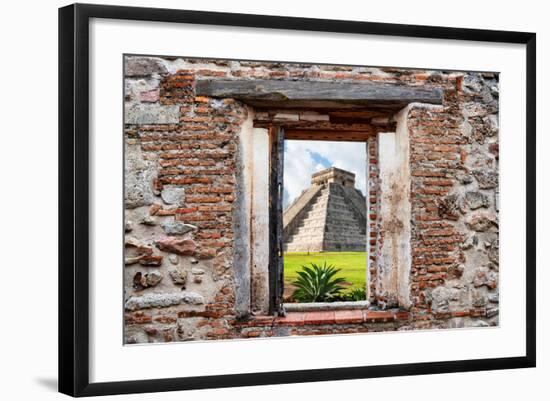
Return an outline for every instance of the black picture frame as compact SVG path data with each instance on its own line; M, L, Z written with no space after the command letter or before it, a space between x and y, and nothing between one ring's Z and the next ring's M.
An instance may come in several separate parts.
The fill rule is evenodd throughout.
M151 392L336 380L534 367L536 363L536 296L535 292L536 272L536 184L535 180L536 110L536 33L454 28L258 15L98 5L74 4L59 9L59 391L72 396L90 396L114 394ZM272 372L94 383L89 380L89 243L89 115L89 23L91 18L149 21L343 33L493 42L522 44L526 46L526 142L527 148L526 209L526 355L519 357L451 361Z

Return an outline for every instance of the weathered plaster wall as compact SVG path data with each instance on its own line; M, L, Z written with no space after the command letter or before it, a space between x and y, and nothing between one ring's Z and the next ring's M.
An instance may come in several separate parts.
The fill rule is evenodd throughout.
M259 335L310 334L327 332L345 332L490 325L498 323L498 219L496 199L498 191L498 75L363 67L293 65L213 60L186 60L178 58L128 57L125 68L125 220L125 337L126 343L248 337L247 332L257 331ZM270 318L245 320L251 311L265 312L265 299L259 298L267 274L267 133L250 126L251 110L239 101L196 96L194 87L197 77L246 79L369 80L406 85L440 87L446 92L442 106L411 105L406 116L410 152L411 264L408 284L398 276L398 293L405 296L408 288L410 305L398 298L402 311L383 311L378 315L334 320L294 317L304 329L291 331L292 324ZM381 196L376 190L378 171L376 141L369 140L369 174L374 187L369 186L370 244L372 251L369 260L370 299L374 307L387 306L376 292L378 238L387 238L379 211Z
M269 295L268 290L269 286L268 275L269 253L269 142L268 129L254 128L252 135L252 158L250 162L253 170L253 175L249 189L252 206L251 215L251 276L252 280L251 297L251 310L257 314L267 314L269 307Z
M234 241L234 253L233 266L235 285L235 312L237 318L245 318L250 314L251 290L251 233L252 229L251 224L253 202L250 194L250 190L253 178L253 167L252 160L254 127L253 126L254 110L247 107L246 119L242 121L238 135L239 146L234 155L236 163L236 197L234 202L233 215Z
M377 283L377 297L378 305L383 308L398 307L409 308L411 303L409 282L411 267L411 229L410 172L409 147L410 139L407 125L409 106L396 114L395 118L397 125L395 133L378 133L378 162L380 191L379 214L378 218L380 222L379 235L379 245L377 257L378 278Z

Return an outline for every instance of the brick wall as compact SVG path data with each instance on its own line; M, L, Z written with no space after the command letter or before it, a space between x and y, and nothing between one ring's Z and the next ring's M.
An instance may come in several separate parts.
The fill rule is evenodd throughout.
M498 321L498 76L493 74L445 73L433 71L314 65L143 57L133 56L125 59L125 284L125 338L127 343L244 337L275 335L392 330L401 329L495 325ZM442 106L412 105L409 112L412 224L411 309L406 311L388 311L392 317L382 321L366 318L334 321L305 316L298 325L292 326L271 317L255 317L250 320L237 319L238 270L234 265L236 251L235 241L240 229L237 218L240 206L239 183L242 178L239 132L250 111L245 105L232 99L213 99L195 95L195 81L198 77L247 79L352 80L369 80L408 85L439 87L445 89L445 100ZM376 251L384 237L378 221L371 221L370 299L376 307ZM370 213L375 217L380 197L376 190L376 141L374 137L368 144L370 157L369 170L372 180L369 184Z
M379 186L379 179L377 146L376 137L371 137L367 143L367 167L368 175L367 179L368 195L368 208L367 212L368 220L368 236L367 240L368 246L368 288L368 295L370 303L377 304L376 294L377 274L377 255L380 253L378 248L382 241L378 216L379 212L380 197Z

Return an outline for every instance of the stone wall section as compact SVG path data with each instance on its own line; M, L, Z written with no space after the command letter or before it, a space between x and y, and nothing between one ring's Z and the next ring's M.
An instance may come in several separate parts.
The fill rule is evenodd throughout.
M383 321L362 321L360 331L377 331L381 328L394 330L403 329L498 325L498 254L498 74L462 73L384 68L145 57L132 56L125 59L125 228L124 300L125 304L125 343L159 342L248 337L254 327L276 327L272 318L263 326L255 319L245 323L235 310L237 291L234 262L236 255L235 239L240 233L239 214L242 207L238 193L242 172L239 155L239 133L248 113L246 105L231 99L213 99L195 95L194 87L196 78L283 79L334 81L369 80L407 85L445 88L445 103L441 106L411 105L409 115L412 223L411 307L406 316ZM371 290L376 288L376 252L384 238L378 220L373 219L369 224L369 277ZM380 196L377 192L376 142L369 140L369 214L376 219ZM354 332L350 321L336 322L329 327L332 332ZM299 334L299 330L266 330L261 335ZM372 291L369 295L374 307L375 295Z
M128 58L126 62L125 97L126 184L125 193L125 260L125 275L126 343L180 341L198 338L223 338L230 334L230 320L235 318L236 277L233 270L235 229L239 210L237 192L241 171L237 163L239 130L247 115L247 107L231 99L217 100L194 96L195 76L218 73L214 71L174 70L170 62L152 58Z
M411 151L411 184L413 223L412 233L413 261L411 272L411 295L417 320L425 320L425 327L430 327L432 318L452 318L458 327L468 323L477 326L498 325L498 286L499 254L498 231L498 74L466 74L457 78L456 82L441 83L446 89L445 104L440 107L416 105L410 109L409 124ZM472 320L460 319L465 316L477 318Z

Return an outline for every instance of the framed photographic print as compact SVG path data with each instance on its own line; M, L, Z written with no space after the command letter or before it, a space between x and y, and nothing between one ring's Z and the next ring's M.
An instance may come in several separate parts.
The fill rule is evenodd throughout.
M528 33L175 10L77 4L59 9L60 145L59 386L62 393L80 396L533 367L535 356L535 34Z

